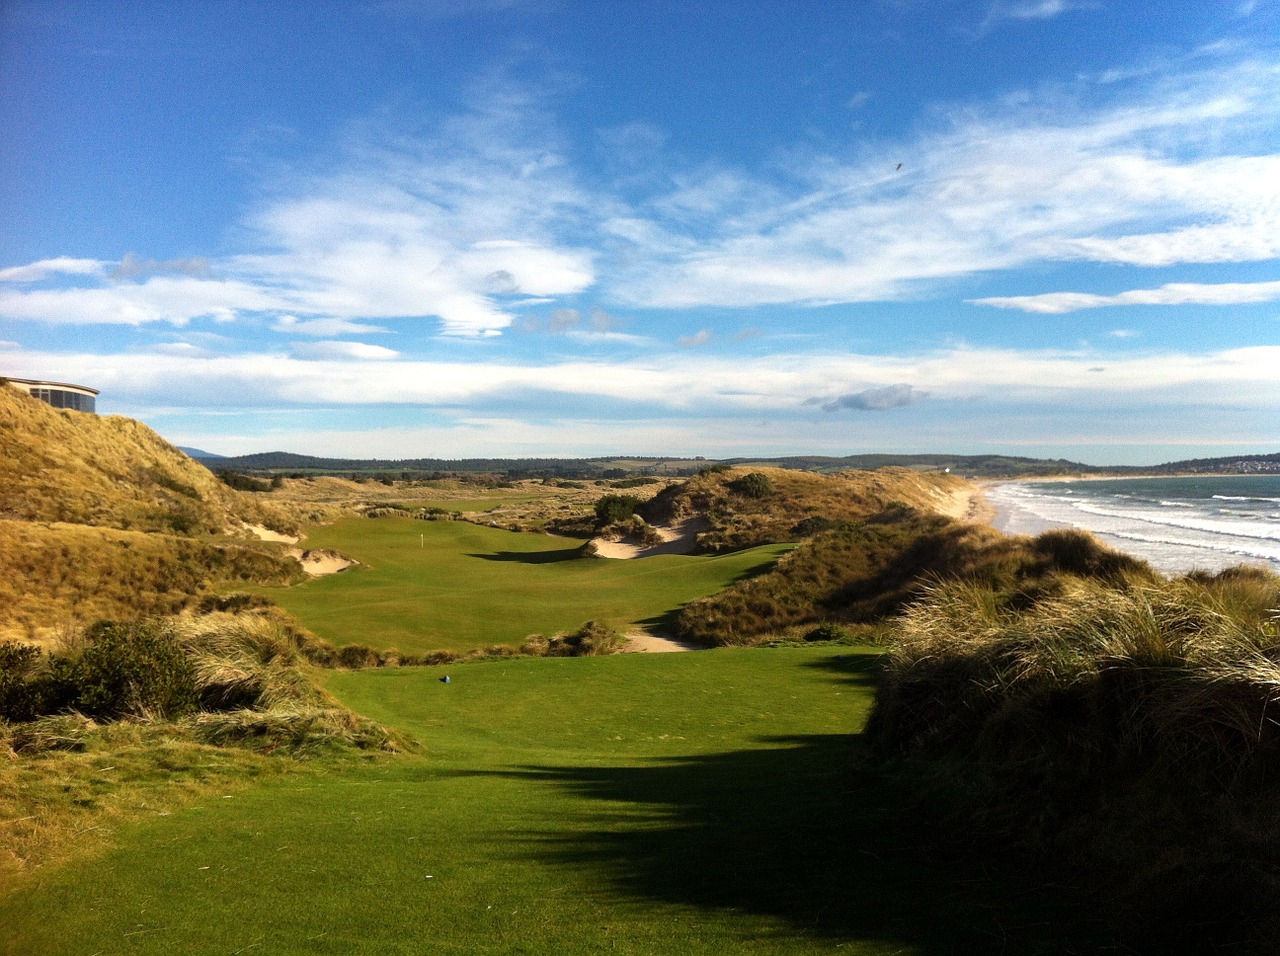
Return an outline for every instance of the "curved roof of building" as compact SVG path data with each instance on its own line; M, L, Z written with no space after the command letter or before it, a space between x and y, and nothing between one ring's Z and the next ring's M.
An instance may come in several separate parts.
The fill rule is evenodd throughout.
M4 376L5 380L23 385L38 386L53 388L57 388L72 389L90 393L96 396L101 392L91 387L76 384L44 380L33 380L8 376Z

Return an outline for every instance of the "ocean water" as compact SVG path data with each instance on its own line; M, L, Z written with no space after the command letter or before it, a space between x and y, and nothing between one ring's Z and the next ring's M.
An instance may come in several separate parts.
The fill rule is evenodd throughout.
M1011 534L1034 534L1052 527L1073 526L1091 531L1114 547L1144 559L1163 572L1180 573L1195 569L1214 571L1236 564L1261 564L1280 572L1280 475L1258 476L1214 476L1002 483L988 488L985 495L997 511L996 527Z

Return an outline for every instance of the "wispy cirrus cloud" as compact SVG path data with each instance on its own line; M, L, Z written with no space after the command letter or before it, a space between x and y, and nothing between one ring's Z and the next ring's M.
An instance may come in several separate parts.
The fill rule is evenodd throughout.
M975 304L1042 314L1063 314L1086 309L1134 305L1233 305L1262 303L1280 300L1280 281L1251 283L1168 283L1157 288L1132 290L1109 295L1074 292L1045 293L1026 296L990 297L968 301Z
M1047 20L1055 18L1070 11L1094 8L1099 4L1077 0L1016 0L1016 2L1000 2L993 5L987 16L988 23L1006 19L1015 20Z
M476 86L471 110L415 129L377 121L351 127L331 164L278 188L244 223L242 252L207 262L197 257L157 262L127 255L118 265L66 256L0 271L0 317L52 323L140 324L254 316L279 331L326 338L371 333L394 321L459 336L492 335L510 327L529 302L552 304L590 289L615 307L693 309L703 307L811 306L920 298L957 279L1048 264L1086 261L1150 267L1258 262L1280 257L1280 157L1271 145L1280 125L1280 66L1258 58L1141 75L1130 82L1035 91L997 103L940 108L932 128L892 148L795 158L771 170L711 165L648 176L624 196L605 179L594 179L556 129L550 104L535 93L498 81ZM1088 291L979 300L984 304L1052 314L1113 303ZM1049 17L1074 6L1063 2L1002 5L1001 9ZM22 288L62 276L76 279L73 288ZM591 147L622 148L601 134ZM579 334L615 332L581 325Z
M106 264L98 260L80 258L58 257L51 259L42 260L26 265L0 269L0 281L20 283L37 282L58 275L98 276L104 273Z
M1100 4L1091 0L997 0L989 9L986 16L978 26L976 31L977 37L984 37L1006 23L1028 23L1050 21L1070 12L1100 8Z
M292 334L329 338L336 336L351 334L363 335L389 333L388 329L363 322L331 317L327 318L303 319L293 315L285 314L276 317L272 327L276 331Z
M593 202L576 187L534 94L497 83L476 90L471 112L441 120L433 130L411 132L371 122L352 128L331 166L288 185L248 218L246 251L211 262L198 258L156 261L129 254L112 270L94 260L61 258L3 270L0 279L25 283L68 274L101 279L98 287L0 291L0 316L56 323L184 323L203 316L231 318L248 313L266 313L287 324L289 317L353 331L361 320L418 319L447 334L478 335L504 329L515 317L505 302L578 293L594 283L593 250L564 241L565 221L575 221Z
M883 301L915 298L952 279L1052 262L1090 261L1149 266L1262 261L1280 256L1280 154L1250 154L1280 127L1280 68L1271 63L1250 61L1181 75L1177 80L1148 77L1136 90L1127 86L1101 105L1055 90L996 107L954 109L947 122L894 152L907 157L900 171L883 154L816 157L788 178L764 180L720 171L698 182L681 181L672 192L605 224L607 230L625 245L629 260L607 281L628 304L676 308Z
M136 326L162 322L183 326L193 319L206 317L229 322L244 312L270 311L287 307L288 302L275 291L247 281L161 276L139 283L118 283L89 288L40 289L19 291L0 289L0 316L57 325L99 324Z
M388 361L399 358L400 352L377 345L346 341L332 340L303 343L295 343L292 349L294 355L304 359L325 360Z

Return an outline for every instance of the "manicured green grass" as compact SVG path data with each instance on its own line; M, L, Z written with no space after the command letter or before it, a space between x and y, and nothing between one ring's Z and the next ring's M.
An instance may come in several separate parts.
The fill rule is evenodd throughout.
M264 784L120 830L114 851L24 878L0 900L0 951L26 954L133 954L708 953L1061 952L1063 940L1045 931L1034 885L997 884L981 865L935 853L910 811L876 779L853 768L878 663L873 653L813 646L577 659L505 659L454 665L444 685L440 668L333 672L330 689L362 711L413 733L425 744L425 753Z
M322 637L338 645L357 643L411 653L444 648L461 651L498 644L519 644L526 636L571 631L591 618L621 629L644 623L659 627L687 601L715 592L744 575L770 565L789 546L773 545L720 556L663 556L634 561L581 558L581 541L543 534L519 533L462 522L432 522L394 519L348 519L309 532L307 547L336 549L360 561L360 566L287 589L266 592Z

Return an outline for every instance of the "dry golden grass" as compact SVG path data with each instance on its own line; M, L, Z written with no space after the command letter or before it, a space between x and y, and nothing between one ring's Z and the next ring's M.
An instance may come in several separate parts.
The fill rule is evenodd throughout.
M702 550L718 551L800 539L822 526L863 519L897 503L930 512L950 503L953 496L972 488L965 480L950 474L893 469L825 475L774 468L711 469L661 493L639 511L651 523L666 523L695 515L705 516L709 526L697 539ZM765 475L771 490L760 498L735 492L734 483L753 473Z
M183 534L219 532L239 528L242 521L287 530L297 524L287 511L258 496L235 491L138 421L118 416L102 417L54 408L6 386L0 388L0 518L77 524Z
M865 734L886 765L935 801L939 816L977 842L1026 846L1079 882L1103 888L1104 905L1122 916L1149 952L1272 952L1279 925L1274 904L1280 889L1280 799L1274 785L1280 756L1280 575L1238 567L1222 573L1144 582L1127 572L1109 579L1064 576L1057 590L1032 603L1009 600L984 582L954 580L938 584L903 615Z
M301 566L276 546L212 538L203 539L74 525L0 521L0 612L0 636L47 643L60 633L92 621L174 613L192 601L201 591L232 581L284 584L303 579Z

